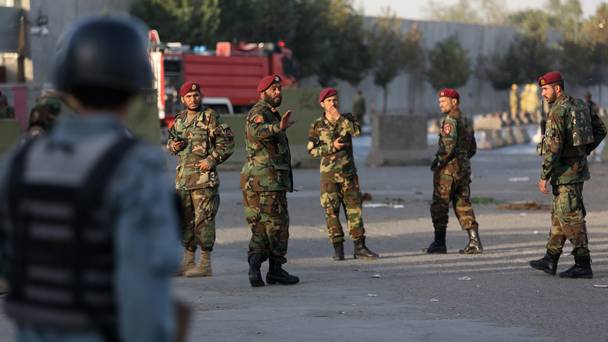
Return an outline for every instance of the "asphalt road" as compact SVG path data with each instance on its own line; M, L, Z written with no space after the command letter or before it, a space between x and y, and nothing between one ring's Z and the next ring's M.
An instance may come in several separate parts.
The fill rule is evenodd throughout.
M465 257L456 252L466 244L466 234L460 230L453 214L450 220L447 255L426 255L420 251L432 240L432 226L429 214L429 203L432 191L431 174L427 167L366 168L359 160L362 191L372 194L372 200L365 203L364 215L369 247L383 256L377 261L348 260L339 263L331 260L332 249L327 236L318 197L318 170L295 170L295 184L298 191L288 195L291 223L287 270L299 276L302 282L294 286L269 286L253 289L248 285L246 255L249 232L244 221L237 172L222 172L221 205L217 220L217 245L213 256L214 276L210 278L175 278L176 293L192 305L194 312L189 341L553 341L557 340L608 341L608 330L605 325L608 314L608 288L598 288L593 285L608 284L608 193L608 164L592 164L592 178L585 187L588 226L595 278L591 280L567 280L549 276L528 267L528 261L542 256L549 228L549 212L545 210L505 210L497 208L497 204L528 200L549 204L551 198L536 191L539 159L532 154L529 145L493 151L482 151L473 160L474 179L471 188L485 254ZM12 326L0 315L0 341L12 337ZM560 264L560 272L574 263L571 255L563 255ZM345 252L352 256L352 245L348 239Z

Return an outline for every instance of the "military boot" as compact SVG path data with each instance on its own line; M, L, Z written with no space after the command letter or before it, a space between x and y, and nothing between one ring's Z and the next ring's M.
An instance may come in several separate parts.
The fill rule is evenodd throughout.
M203 277L212 276L211 255L211 251L205 251L201 250L201 256L200 261L198 267L191 268L183 274L187 277Z
M465 248L460 250L459 253L462 254L479 254L483 253L483 247L480 240L478 230L477 228L473 228L467 230L469 241Z
M344 247L343 242L339 242L341 243L335 243L333 244L334 250L334 254L333 259L334 261L338 261L345 260L344 253Z
M266 286L261 275L261 271L260 270L262 263L265 260L261 254L251 254L248 258L249 266L249 270L248 275L250 283L252 287L257 287Z
M181 276L185 275L185 273L196 266L195 261L195 251L191 251L185 248L180 268L176 273L175 276Z
M589 279L593 278L593 273L591 267L591 260L590 256L575 256L575 263L572 267L565 271L560 273L558 277L565 278L573 278L571 279L580 278Z
M291 275L286 271L282 269L282 265L278 262L271 259L269 261L269 270L266 276L266 280L268 284L274 284L278 283L284 285L291 285L299 283L299 277Z
M446 254L447 252L446 241L446 230L435 230L434 233L434 241L430 244L428 248L424 249L423 251L429 254Z
M560 253L552 253L547 251L544 257L540 259L531 261L529 263L532 268L539 270L551 275L555 275L557 270L558 261L560 257Z
M354 259L376 259L380 256L367 248L365 242L365 238L361 238L361 239L354 241Z

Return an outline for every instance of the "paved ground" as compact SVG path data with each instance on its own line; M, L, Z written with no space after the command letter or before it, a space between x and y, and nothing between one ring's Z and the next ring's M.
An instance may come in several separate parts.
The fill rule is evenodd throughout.
M448 233L449 254L438 256L424 255L420 250L431 242L432 232L428 209L432 191L431 174L427 167L365 168L359 162L362 188L373 196L364 211L369 247L383 255L379 261L371 262L350 259L343 262L333 262L318 199L318 172L314 170L295 170L295 180L297 191L289 196L291 222L288 270L301 277L301 283L291 287L274 286L252 289L247 282L246 252L249 233L244 222L237 172L222 172L222 203L218 218L218 238L214 261L215 277L194 279L176 278L176 291L193 306L195 314L189 341L425 341L552 341L557 340L608 341L605 323L608 316L608 289L593 287L597 284L608 284L608 194L608 164L592 165L593 179L586 184L585 192L595 280L564 280L529 269L527 261L542 256L549 225L549 211L510 211L497 209L497 204L512 201L531 200L549 204L550 198L537 192L535 185L538 174L538 158L533 155L528 145L494 151L481 152L473 159L474 181L472 189L482 239L487 253L479 256L460 256L456 251L464 246L466 238L452 215ZM0 341L11 335L11 327L4 317L0 317ZM574 262L569 254L561 259L560 271ZM347 243L347 253L352 253L352 244Z

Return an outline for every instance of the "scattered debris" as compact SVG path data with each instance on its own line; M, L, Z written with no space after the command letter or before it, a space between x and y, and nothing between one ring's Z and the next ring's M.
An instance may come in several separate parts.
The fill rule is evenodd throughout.
M608 284L594 284L593 287L598 288L608 288Z
M386 207L396 209L403 209L405 206L402 204L382 203L364 203L363 206L365 208L381 208Z
M538 235L540 233L538 232L540 231L537 230L533 231L533 233L534 235Z
M371 278L381 278L381 275L379 274L374 274L369 277Z
M497 209L508 210L550 210L551 208L550 204L545 204L539 203L535 201L516 201L497 205Z
M530 180L530 178L528 177L512 177L507 180L510 182L529 182Z
M461 276L463 277L459 277L458 280L463 281L470 281L472 278L468 276Z
M371 297L378 297L378 295L374 293L368 293L368 295L366 296Z
M437 298L432 298L431 297L430 302L439 302L439 299Z

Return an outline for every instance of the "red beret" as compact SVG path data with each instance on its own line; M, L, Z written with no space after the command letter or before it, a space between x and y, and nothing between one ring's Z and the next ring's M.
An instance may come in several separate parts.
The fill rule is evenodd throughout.
M186 82L180 87L179 93L180 97L182 97L186 95L187 93L191 92L196 91L200 92L200 86L198 83L190 81Z
M558 71L551 71L538 78L538 83L541 87L545 85L556 83L562 81L563 81L563 79L560 72Z
M449 88L445 88L438 92L438 97L447 97L459 100L459 94L455 89Z
M323 102L326 98L337 95L337 90L334 88L324 88L320 93L318 99L319 102Z
M271 85L277 83L281 84L281 78L277 75L270 75L261 79L257 87L257 92L259 93L263 92L268 89Z

